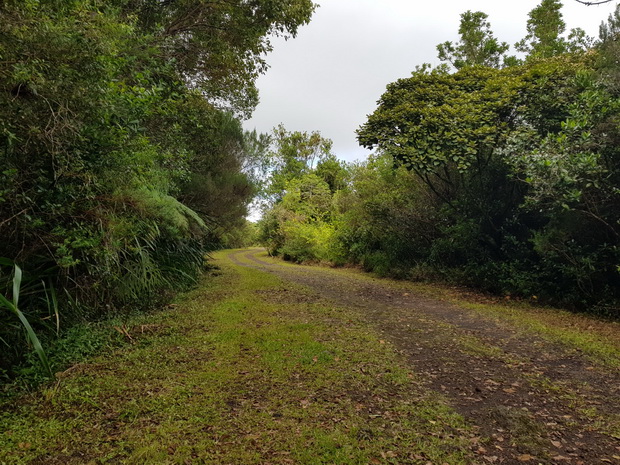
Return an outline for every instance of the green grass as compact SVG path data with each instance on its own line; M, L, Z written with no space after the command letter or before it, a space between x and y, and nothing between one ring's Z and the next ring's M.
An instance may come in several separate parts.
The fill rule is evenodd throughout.
M333 307L300 287L286 286L274 276L254 269L231 266L222 252L214 257L221 268L220 276L207 278L197 289L180 298L172 308L149 317L142 324L126 328L134 343L85 361L64 373L57 382L0 407L0 464L98 464L103 463L148 464L366 464L471 463L469 439L474 436L459 417L437 397L424 389L401 358L354 314L345 309Z
M579 314L555 308L548 308L517 301L508 301L501 303L496 299L446 285L425 283L416 283L379 278L370 273L365 273L357 269L343 268L336 269L323 267L323 273L336 273L348 275L357 280L371 282L379 280L384 285L400 291L447 301L485 317L493 318L498 324L511 326L527 332L535 334L547 340L558 343L587 355L593 363L609 368L620 368L620 322L605 320L585 314ZM296 266L265 254L257 254L263 260L286 266Z
M620 368L620 325L616 322L606 321L557 309L540 308L524 304L505 305L473 303L457 300L457 304L481 314L492 317L498 322L504 324L508 323L530 332L537 334L548 340L559 343L587 355L593 363L602 365L609 368Z
M381 284L398 292L406 292L446 301L465 309L481 317L490 319L499 325L519 332L530 333L549 341L562 345L568 349L587 356L592 364L592 369L600 370L604 378L604 370L620 368L620 323L582 314L577 314L559 309L547 308L520 301L510 301L500 302L496 299L459 288L442 285L381 279ZM592 429L620 439L620 416L603 411L591 403L585 394L565 384L532 375L526 378L533 387L547 390L549 394L562 400L579 414L589 419L592 423ZM452 334L452 343L457 344L459 349L476 357L500 360L508 364L520 364L515 355L506 353L500 348L487 341L471 335L462 334L458 336L451 331L451 325L443 324L444 334ZM345 274L361 282L376 282L377 278L371 274L363 273L355 269L334 269L322 268L322 273L334 273ZM264 260L271 260L275 263L282 264L275 259L259 255Z

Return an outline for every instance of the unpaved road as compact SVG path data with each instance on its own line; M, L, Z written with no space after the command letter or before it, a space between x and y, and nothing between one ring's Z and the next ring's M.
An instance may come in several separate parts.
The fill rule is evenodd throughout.
M477 428L482 439L479 446L480 463L517 464L573 464L577 465L620 464L620 440L615 436L620 415L620 375L616 370L599 365L575 350L549 341L511 325L443 301L417 295L390 281L317 267L295 266L266 257L262 249L230 252L229 258L238 265L247 266L275 274L283 280L303 285L337 305L354 309L381 332L412 365L412 370L432 389L442 394L448 403Z

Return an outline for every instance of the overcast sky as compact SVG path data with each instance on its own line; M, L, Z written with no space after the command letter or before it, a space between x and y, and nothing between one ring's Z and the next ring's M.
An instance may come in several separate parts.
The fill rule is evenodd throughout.
M376 108L376 103L388 83L410 75L415 66L427 62L437 66L436 45L447 40L456 41L461 13L467 10L487 12L495 37L512 45L525 36L528 12L539 4L539 0L319 0L320 5L310 24L301 28L297 37L288 41L274 41L275 49L267 58L270 68L258 81L261 102L250 120L245 123L246 129L267 132L282 122L289 131L320 131L323 136L334 140L334 154L347 161L365 159L369 152L357 145L355 131ZM584 6L573 0L565 0L563 12L567 28L580 27L597 37L599 24L615 9L616 2L598 6Z

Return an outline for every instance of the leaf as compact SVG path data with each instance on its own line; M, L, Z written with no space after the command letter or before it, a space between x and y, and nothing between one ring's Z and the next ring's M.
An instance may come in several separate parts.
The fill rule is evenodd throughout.
M26 331L27 335L45 370L50 376L52 373L49 361L40 341L26 317L19 309L17 305L21 288L22 272L19 266L14 265L13 294L13 302L10 301L0 293L0 304L16 315L22 324Z
M16 308L18 307L18 304L22 279L22 271L20 267L14 264L13 292L13 303Z

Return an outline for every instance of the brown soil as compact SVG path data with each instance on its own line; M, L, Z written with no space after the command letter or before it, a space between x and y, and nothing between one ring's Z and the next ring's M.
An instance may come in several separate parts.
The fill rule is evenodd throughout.
M480 463L515 464L562 464L571 465L620 464L620 438L614 437L608 425L620 417L620 372L597 365L574 349L551 342L508 323L501 322L441 300L418 295L393 285L390 280L366 279L351 273L338 273L318 267L285 265L260 256L264 251L257 250L231 252L230 259L239 266L248 266L275 274L286 281L297 283L312 289L319 296L360 312L411 363L413 371L433 390L438 392L479 431L480 439L475 447ZM286 305L287 290L283 287L281 295L269 297Z

